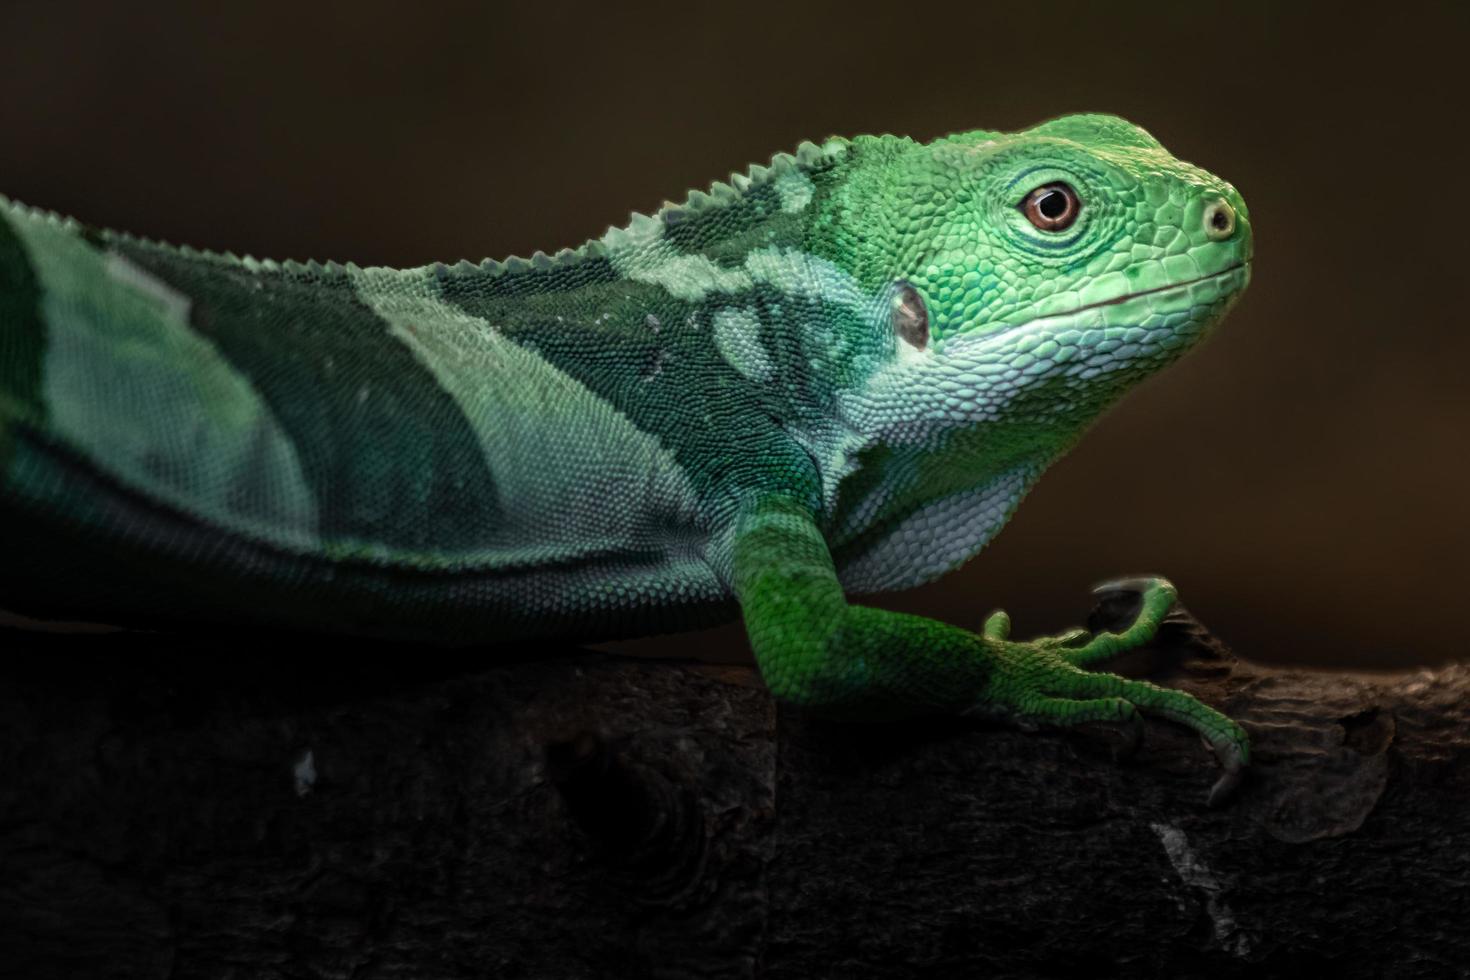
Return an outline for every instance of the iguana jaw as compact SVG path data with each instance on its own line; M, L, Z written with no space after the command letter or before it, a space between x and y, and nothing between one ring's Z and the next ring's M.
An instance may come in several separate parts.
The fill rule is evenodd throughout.
M1218 272L1152 288L1125 293L1113 298L1092 302L1078 308L1074 313L1093 308L1119 304L1128 300L1152 294L1159 293L1181 288L1211 279L1222 277L1248 264L1242 261Z
M1087 303L1076 308L1032 316L1010 324L995 332L958 335L950 340L949 348L950 352L974 346L988 345L1007 340L1019 333L1043 326L1057 325L1074 319L1090 310L1120 305L1149 296L1174 295L1199 284L1214 281L1225 282L1228 278L1244 272L1233 292L1242 291L1249 280L1249 260L1241 260L1217 272L1146 289L1127 292L1108 298Z

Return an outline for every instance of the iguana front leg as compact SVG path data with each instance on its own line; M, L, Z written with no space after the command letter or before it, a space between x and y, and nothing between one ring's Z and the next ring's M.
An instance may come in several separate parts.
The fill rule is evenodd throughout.
M1081 667L1148 641L1173 600L1173 587L1156 579L1144 593L1144 607L1137 621L1124 632L1100 634L1081 646L1075 633L1023 642L1011 640L1005 613L992 614L979 634L927 618L848 604L827 547L809 512L789 500L767 499L749 507L737 526L732 549L733 583L762 675L775 696L830 717L858 719L896 718L915 714L977 711L1017 721L1067 727L1097 721L1137 724L1139 713L1159 716L1194 729L1210 744L1225 772L1212 789L1209 801L1218 803L1235 786L1249 753L1248 737L1239 725L1186 693L1111 674L1092 673Z

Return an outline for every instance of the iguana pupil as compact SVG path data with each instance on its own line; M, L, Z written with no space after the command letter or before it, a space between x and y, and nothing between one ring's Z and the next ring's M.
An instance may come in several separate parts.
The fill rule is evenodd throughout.
M1072 188L1064 182L1055 182L1033 190L1022 202L1021 209L1033 226L1044 231L1062 231L1070 227L1075 221L1081 206L1081 202Z
M1060 191L1048 191L1041 198L1038 205L1039 209L1046 217L1054 219L1060 218L1066 211L1068 206L1065 196Z

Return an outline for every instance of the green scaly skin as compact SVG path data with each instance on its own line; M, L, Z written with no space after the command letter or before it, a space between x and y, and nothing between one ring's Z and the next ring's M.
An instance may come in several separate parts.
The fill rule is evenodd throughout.
M1144 581L1139 619L1122 633L1012 641L1004 613L993 614L980 632L849 603L846 595L918 585L964 563L998 532L1037 477L1119 396L1203 338L1248 283L1251 237L1246 208L1231 185L1172 157L1145 131L1112 116L1067 116L1016 134L970 132L924 144L885 135L807 145L558 256L400 270L236 259L146 242L0 202L0 531L10 547L0 570L0 603L18 611L133 621L225 621L477 643L526 637L611 638L706 625L742 613L762 673L776 696L832 716L870 719L972 711L1030 724L1126 723L1137 734L1140 711L1191 727L1208 741L1226 770L1211 798L1227 793L1249 756L1242 728L1186 694L1089 669L1151 638L1176 595L1164 579ZM1076 191L1075 220L1053 226L1024 211L1029 194L1062 183Z

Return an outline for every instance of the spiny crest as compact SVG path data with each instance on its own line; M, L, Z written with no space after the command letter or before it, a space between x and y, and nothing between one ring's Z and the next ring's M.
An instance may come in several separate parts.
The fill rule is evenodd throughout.
M224 266L242 268L252 272L281 272L299 277L318 277L337 276L358 268L351 263L285 260L258 259L248 254L242 256L230 251L200 249L188 244L178 245L126 231L99 229L57 212L25 204L0 195L0 210L49 224L63 231L98 243L109 244L116 243L143 250L172 253L192 259Z
M336 261L256 259L253 255L199 248L188 244L176 245L167 241L118 230L97 228L85 224L72 217L47 209L34 206L0 195L0 211L51 225L62 231L105 245L118 244L141 250L169 253L226 267L243 268L251 272L281 273L301 278L333 278L362 270L354 262L340 263ZM557 256L572 253L569 248Z
M0 195L0 210L8 211L33 220L43 221L68 231L76 232L82 229L81 224L74 219L49 210L29 205Z
M716 181L706 190L690 190L682 204L667 200L653 215L633 211L626 225L612 227L602 236L573 249L562 249L552 257L538 251L529 260L515 255L500 261L487 259L475 266L462 262L454 266L435 266L440 275L468 273L496 276L557 267L590 259L604 259L610 250L625 248L659 237L666 228L676 226L696 215L736 204L749 193L794 168L806 173L817 173L842 160L851 145L848 139L833 136L820 145L809 141L802 142L793 153L775 153L768 164L751 164L744 173L732 173L726 181Z
M708 191L691 190L683 203L666 202L653 217L665 224L677 223L688 213L696 213L733 204L752 188L768 182L784 170L795 167L806 173L818 172L843 158L850 147L850 142L843 138L833 136L820 146L810 141L804 141L797 148L795 153L778 153L773 155L768 165L751 164L745 174L731 173L728 182L718 181L712 184ZM635 220L643 216L635 212L633 216Z
M465 259L451 265L441 262L429 266L437 277L472 275L496 277L552 269L607 256L609 250L625 247L660 236L664 230L705 212L735 205L751 192L793 169L809 174L820 172L843 159L851 146L849 139L833 136L820 145L804 140L793 153L775 153L767 164L751 164L744 173L732 173L726 181L716 181L706 190L691 190L681 204L667 201L652 216L633 211L626 226L610 228L601 238L591 240L576 248L563 248L551 256L540 249L529 257L511 256L499 261L487 258L475 264ZM183 245L178 245L124 231L95 230L69 217L13 201L0 194L0 207L58 225L73 233L93 236L139 248L173 252L190 258L260 272L282 273L297 277L326 277L361 271L355 263L263 259Z
M248 253L242 256L230 251L221 252L184 245L176 246L164 241L143 237L127 232L105 230L100 233L102 240L108 243L116 242L140 249L170 253L223 266L242 268L253 273L265 272L278 273L300 279L338 279L359 268L353 263L341 263L334 260L323 262L313 259L304 261L293 260L259 259Z

